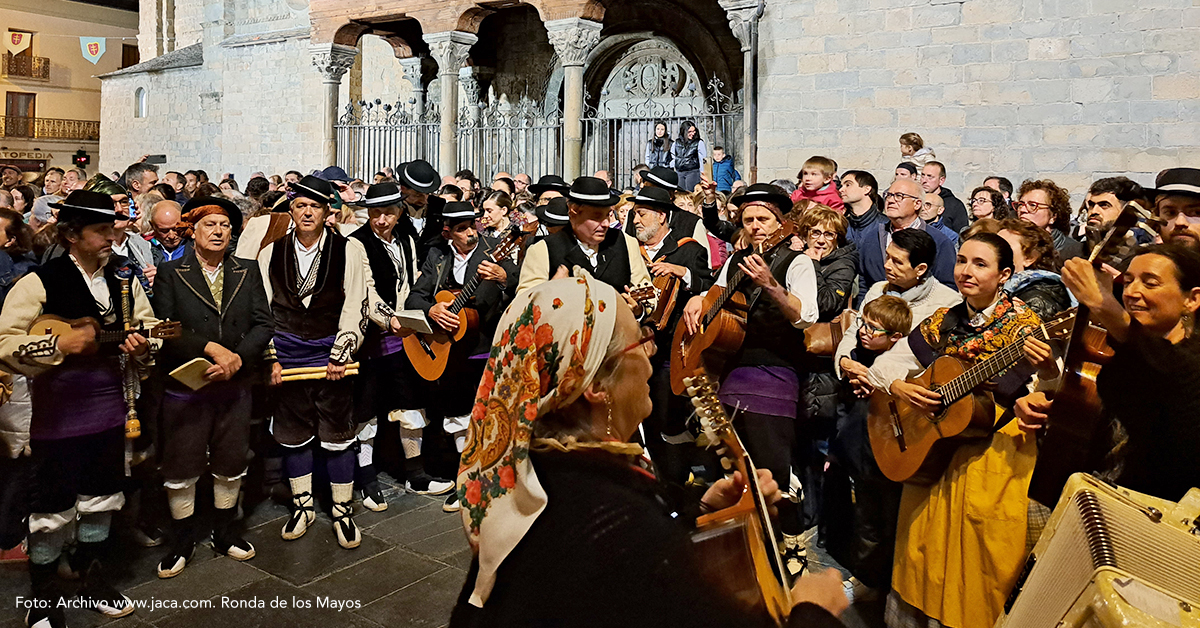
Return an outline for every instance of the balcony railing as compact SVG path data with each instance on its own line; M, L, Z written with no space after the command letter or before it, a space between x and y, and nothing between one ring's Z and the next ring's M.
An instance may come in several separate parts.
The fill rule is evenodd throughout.
M20 138L89 141L98 141L100 122L95 121L28 117L6 116L3 119L3 137L10 138Z
M9 77L14 77L45 81L50 80L50 59L45 57L37 57L21 55L15 56L9 53L4 53L0 64L3 74Z

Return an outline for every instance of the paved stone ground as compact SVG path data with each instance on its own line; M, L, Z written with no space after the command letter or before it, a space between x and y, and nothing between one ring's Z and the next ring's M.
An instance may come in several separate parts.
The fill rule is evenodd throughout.
M471 560L458 514L445 514L441 508L443 498L405 494L401 484L381 473L390 509L377 514L356 506L355 518L364 535L361 547L348 551L338 547L327 514L319 512L317 524L301 539L285 543L279 533L288 513L286 506L266 500L246 516L247 538L256 548L256 558L243 563L216 554L206 545L198 546L193 560L180 576L166 580L156 578L155 567L165 548L143 548L119 536L114 538L117 560L110 561L110 580L134 600L156 601L211 600L211 609L142 609L115 622L89 610L69 610L66 617L71 628L158 628L287 626L291 628L445 626ZM23 612L15 609L15 597L28 594L28 575L24 564L0 564L0 628L24 627ZM882 601L854 605L842 619L851 628L882 628ZM263 600L269 607L262 609L221 608L222 600ZM341 611L315 606L321 598L359 603L360 607ZM815 566L837 566L816 547L811 551ZM287 602L287 608L270 608L276 597ZM313 609L298 611L296 601L312 603Z

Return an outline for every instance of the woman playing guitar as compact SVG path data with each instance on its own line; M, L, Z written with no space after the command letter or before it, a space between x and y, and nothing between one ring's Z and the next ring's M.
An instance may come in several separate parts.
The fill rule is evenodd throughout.
M721 270L713 290L722 290L728 285L745 292L747 308L744 342L727 362L722 375L720 400L727 405L740 410L734 424L750 455L761 468L769 469L775 477L785 480L791 476L791 451L795 438L794 424L801 375L796 362L804 353L803 329L816 322L818 315L816 273L811 258L785 247L761 255L757 251L783 224L783 208L792 205L783 191L768 184L754 184L740 198L741 222L752 246L733 255ZM796 503L786 500L780 503L780 527L785 539L788 568L794 576L802 570L803 548L799 538L800 526ZM684 309L684 323L692 336L700 331L705 298L693 297ZM730 284L731 277L746 277L741 286Z
M1017 576L1025 556L1027 489L1037 446L1012 423L1000 425L991 437L958 447L942 477L929 486L905 485L900 508L892 594L888 600L888 616L922 625L990 626L1001 612L1006 595ZM969 363L983 360L1031 333L1042 323L1034 312L1001 290L1013 269L1013 249L999 235L983 233L966 240L957 254L954 281L965 302L954 307L940 309L875 363L868 377L876 388L889 391L895 399L935 411L941 407L941 394L904 380L942 356L954 356ZM1010 399L1023 390L1033 369L1019 364L991 382L992 394L999 400ZM1046 378L1057 375L1049 344L1027 339L1024 354Z

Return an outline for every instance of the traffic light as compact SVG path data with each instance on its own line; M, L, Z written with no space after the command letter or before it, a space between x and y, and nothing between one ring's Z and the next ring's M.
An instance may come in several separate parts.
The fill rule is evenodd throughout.
M90 161L90 155L85 151L81 149L74 154L73 163L80 168L86 168Z

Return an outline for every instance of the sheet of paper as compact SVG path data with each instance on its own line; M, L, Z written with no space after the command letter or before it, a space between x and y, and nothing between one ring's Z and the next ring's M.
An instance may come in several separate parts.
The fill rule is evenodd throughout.
M400 310L395 313L402 326L420 333L432 333L432 329L429 324L422 310Z
M212 367L213 363L204 358L196 358L172 370L170 375L177 380L195 391L209 384L210 380L206 379L204 375L208 368Z

